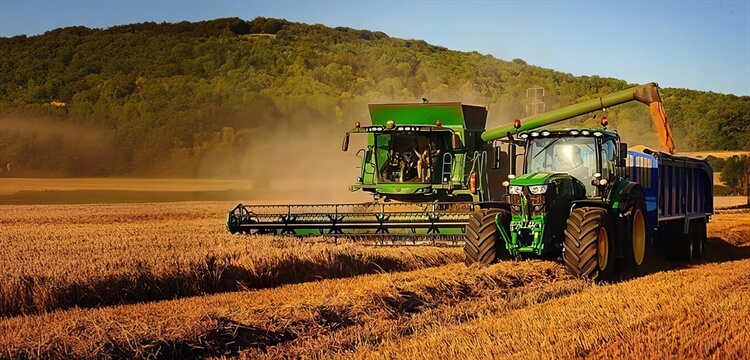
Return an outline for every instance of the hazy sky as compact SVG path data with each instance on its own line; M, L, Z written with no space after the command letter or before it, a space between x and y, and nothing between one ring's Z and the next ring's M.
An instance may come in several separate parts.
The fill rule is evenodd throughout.
M460 51L475 51L507 60L520 58L531 64L577 75L596 75L623 79L632 83L658 82L662 87L677 87L750 96L750 0L734 1L528 1L294 1L191 0L169 1L165 0L81 1L55 0L0 0L0 36L37 35L56 28L81 25L94 28L150 21L159 22L199 21L225 17L238 17L249 21L258 16L281 18L296 22L382 31L393 37L424 40L429 43Z

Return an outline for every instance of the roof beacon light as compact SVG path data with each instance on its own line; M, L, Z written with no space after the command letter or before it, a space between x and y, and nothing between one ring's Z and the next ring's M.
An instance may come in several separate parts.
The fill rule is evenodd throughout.
M606 128L608 125L608 118L605 116L604 115L601 119L600 124L604 127Z
M439 118L436 122L436 126L439 127L443 126L442 125L442 122Z
M361 124L360 121L356 121L355 123L355 127L358 128L360 128Z
M520 130L521 125L521 121L519 119L515 119L514 122L514 128L518 130L519 128Z

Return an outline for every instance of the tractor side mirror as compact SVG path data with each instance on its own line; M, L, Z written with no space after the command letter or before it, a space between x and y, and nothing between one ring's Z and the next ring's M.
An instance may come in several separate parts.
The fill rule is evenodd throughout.
M346 152L348 150L350 134L348 131L345 135L345 137L342 144L342 151Z
M626 164L627 155L628 147L626 143L620 143L619 145L619 149L617 162L616 166L625 166Z
M454 150L458 150L463 148L463 143L462 145L461 140L459 134L455 133L452 136L452 149Z

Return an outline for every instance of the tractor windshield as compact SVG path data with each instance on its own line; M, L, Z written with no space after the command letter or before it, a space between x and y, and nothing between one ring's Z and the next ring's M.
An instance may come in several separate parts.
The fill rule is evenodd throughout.
M552 172L569 174L583 183L586 188L587 195L593 197L596 193L596 187L591 182L593 175L597 171L596 146L595 139L590 137L544 137L531 140L527 158L527 172Z
M440 180L439 173L436 177L433 170L441 168L442 156L449 148L449 132L409 132L405 133L392 132L375 134L376 160L379 171L379 182L433 183L435 179Z

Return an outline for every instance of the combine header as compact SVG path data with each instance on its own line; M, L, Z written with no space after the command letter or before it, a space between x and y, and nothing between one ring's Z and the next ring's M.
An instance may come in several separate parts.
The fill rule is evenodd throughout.
M360 240L369 239L382 243L410 242L414 244L421 243L425 240L433 243L444 242L455 244L463 239L463 230L468 221L471 208L469 203L375 203L359 204L297 205L269 205L251 206L237 205L228 216L227 227L233 233L238 232L248 234L271 234L305 236L327 236Z

